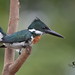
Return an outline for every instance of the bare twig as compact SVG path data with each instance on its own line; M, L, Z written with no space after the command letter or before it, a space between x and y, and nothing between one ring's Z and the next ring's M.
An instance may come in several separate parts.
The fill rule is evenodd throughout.
M31 52L31 48L33 48L29 46L25 48L27 49L25 50L24 50L20 56L14 61L15 54L14 50L10 49L6 48L8 49L5 49L4 65L3 74L4 75L15 75L16 72L20 69L22 65L26 60L30 54ZM17 24L18 26L19 14L19 1L17 0L10 0L10 15L8 28L7 33L10 34L14 33L16 30Z
M18 24L19 16L19 1L17 0L10 0L10 10L9 23L7 33L10 34L14 33L16 30ZM9 72L8 68L9 70L9 65L14 61L15 51L11 49L5 49L5 53L4 62L4 66L3 75L11 75L6 73L10 73Z
M19 70L22 65L26 60L30 54L31 52L32 47L28 46L25 51L24 49L21 55L20 55L10 67L10 71L11 69L13 73L15 73Z

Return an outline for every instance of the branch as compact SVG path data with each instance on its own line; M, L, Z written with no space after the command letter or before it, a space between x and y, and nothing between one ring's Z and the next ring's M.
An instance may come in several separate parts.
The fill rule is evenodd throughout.
M15 32L18 25L19 15L19 1L17 0L10 0L10 10L9 23L7 33L10 34L14 33ZM4 65L3 74L4 75L10 75L6 73L9 72L8 68L9 70L9 65L14 61L15 51L11 49L5 49Z
M18 57L12 65L10 65L10 70L14 73L15 73L20 69L22 65L26 60L31 53L31 51L32 47L28 46L25 51L24 49L22 53L22 54Z
M20 69L22 65L26 60L30 54L31 52L32 47L28 46L28 48L27 46L25 51L24 49L22 53L14 62L15 52L15 51L11 49L7 48L6 50L5 48L5 51L4 64L3 75L15 75L16 72ZM16 30L18 24L19 16L19 1L17 0L10 0L10 15L8 28L7 33L10 34L14 33Z
M14 33L15 32L18 25L19 15L19 1L17 0L10 0L10 12L9 23L7 33L10 34ZM14 60L14 58L15 54L14 56L15 52L15 51L11 49L5 49L5 64L11 62L15 61Z

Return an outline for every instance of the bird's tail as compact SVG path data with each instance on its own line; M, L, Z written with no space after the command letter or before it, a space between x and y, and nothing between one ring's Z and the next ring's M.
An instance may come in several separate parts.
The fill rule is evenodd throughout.
M7 35L6 34L6 32L5 34L0 26L0 42L2 42L2 38Z

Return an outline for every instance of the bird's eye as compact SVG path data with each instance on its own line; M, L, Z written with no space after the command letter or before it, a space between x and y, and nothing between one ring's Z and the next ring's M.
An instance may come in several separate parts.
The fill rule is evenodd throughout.
M48 27L44 27L43 29L50 29Z

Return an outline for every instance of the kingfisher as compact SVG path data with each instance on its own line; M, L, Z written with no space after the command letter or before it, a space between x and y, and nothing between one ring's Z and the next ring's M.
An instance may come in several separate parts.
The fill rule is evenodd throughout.
M12 34L7 34L4 32L3 31L1 27L0 28L0 42L2 45L1 44L0 48L7 48L20 49L20 52L22 48L26 48L28 46L32 46L32 45L37 43L41 38L41 36L45 34L50 34L61 38L65 38L63 36L56 32L52 30L43 22L38 18L35 18L37 19L33 19L35 20L30 24L28 28L14 33Z

